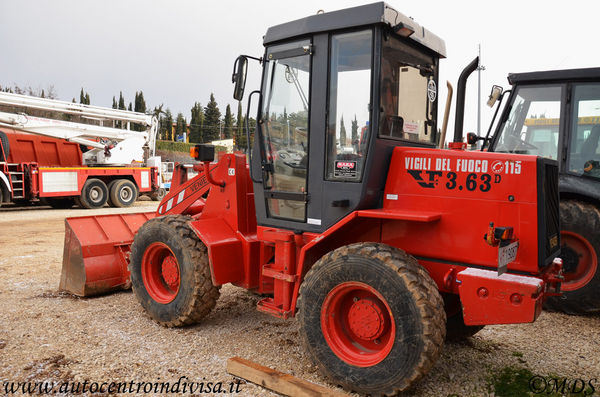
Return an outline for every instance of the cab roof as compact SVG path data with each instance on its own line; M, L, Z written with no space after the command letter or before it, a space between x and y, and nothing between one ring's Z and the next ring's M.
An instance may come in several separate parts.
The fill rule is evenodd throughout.
M414 32L409 39L427 48L442 57L446 58L446 50L445 43L442 39L421 26L412 19L402 14L383 2L371 4L314 15L293 21L274 26L268 29L263 41L265 46L283 40L301 36L335 30L344 29L376 24L385 24L392 27L402 24L411 28Z
M600 68L582 68L580 69L571 69L559 70L541 71L521 73L510 73L508 76L508 80L511 85L529 83L547 83L567 81L598 81L600 78Z

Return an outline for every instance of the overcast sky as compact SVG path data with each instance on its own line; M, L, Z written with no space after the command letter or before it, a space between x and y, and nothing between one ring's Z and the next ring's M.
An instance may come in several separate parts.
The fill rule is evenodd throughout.
M262 37L269 26L315 14L320 9L327 11L369 3L355 0L249 1L188 1L178 0L164 1L0 0L0 86L13 85L45 88L52 84L61 100L78 99L81 87L90 94L92 105L109 106L122 89L127 103L132 102L136 91L142 90L149 108L163 103L175 113L182 112L189 122L190 109L196 100L205 106L212 91L223 113L228 102L235 113L237 106L232 97L231 71L234 60L238 54L263 55ZM477 54L477 45L481 43L483 64L486 69L482 74L482 102L487 96L492 84L507 86L506 75L511 72L600 66L600 51L597 43L600 5L599 1L461 1L389 1L387 3L445 40L449 57L441 62L440 85L440 126L446 95L446 79L455 86L460 72ZM469 83L465 128L470 131L476 130L477 75L473 74ZM482 107L482 131L486 130L492 113L487 107ZM250 75L246 92L258 88L257 73ZM451 136L454 116L454 106L449 129ZM258 64L252 62L249 68L258 70Z

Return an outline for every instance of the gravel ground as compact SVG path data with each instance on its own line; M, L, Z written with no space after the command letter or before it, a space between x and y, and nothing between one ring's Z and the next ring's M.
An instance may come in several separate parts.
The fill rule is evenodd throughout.
M141 201L130 209L56 210L44 207L0 209L0 348L0 395L4 395L6 382L42 381L135 382L174 382L183 377L182 382L222 382L227 392L234 378L225 371L227 358L238 356L335 389L322 377L304 354L299 344L295 320L280 320L254 310L259 297L230 285L223 287L217 307L201 324L181 329L165 329L146 317L130 291L89 299L79 299L57 292L61 268L65 217L106 213L150 211L157 207L155 202ZM534 374L586 379L597 378L596 395L600 386L600 316L574 317L556 313L543 313L535 324L489 326L466 342L446 345L438 361L428 376L418 383L410 395L421 396L492 396L488 388L490 377L507 367L527 368ZM239 395L269 396L274 394L260 387L241 381Z

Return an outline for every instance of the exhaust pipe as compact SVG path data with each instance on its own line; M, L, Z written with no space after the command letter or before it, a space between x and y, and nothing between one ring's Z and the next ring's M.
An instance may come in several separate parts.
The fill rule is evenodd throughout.
M454 143L462 143L463 137L464 111L465 105L466 84L467 80L471 73L476 70L479 64L479 57L476 57L462 72L458 80L457 89L457 96L456 111L455 122Z

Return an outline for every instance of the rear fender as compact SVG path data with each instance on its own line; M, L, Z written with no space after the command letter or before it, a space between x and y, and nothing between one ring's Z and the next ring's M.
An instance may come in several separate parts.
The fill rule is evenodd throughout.
M192 229L201 241L207 246L213 285L218 286L228 283L234 283L243 280L244 258L241 240L224 219L220 218L211 218L207 219L201 219L189 222Z

